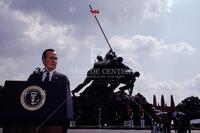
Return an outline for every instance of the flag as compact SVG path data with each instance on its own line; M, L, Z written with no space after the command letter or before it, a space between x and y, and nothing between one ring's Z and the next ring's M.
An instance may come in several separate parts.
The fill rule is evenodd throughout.
M99 10L95 9L91 9L90 12L94 15L99 14Z

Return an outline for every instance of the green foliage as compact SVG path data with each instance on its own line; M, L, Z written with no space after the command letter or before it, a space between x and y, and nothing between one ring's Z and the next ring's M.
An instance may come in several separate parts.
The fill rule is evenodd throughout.
M176 110L182 112L186 113L186 114L190 120L191 119L200 118L200 99L197 97L192 96L190 97L189 97L185 99L179 104L178 104L176 108L178 109Z

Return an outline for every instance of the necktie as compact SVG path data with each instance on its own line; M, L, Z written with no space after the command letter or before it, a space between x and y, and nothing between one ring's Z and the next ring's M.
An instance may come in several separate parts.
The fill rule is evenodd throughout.
M47 71L46 76L44 80L44 82L49 82L49 71L48 73Z

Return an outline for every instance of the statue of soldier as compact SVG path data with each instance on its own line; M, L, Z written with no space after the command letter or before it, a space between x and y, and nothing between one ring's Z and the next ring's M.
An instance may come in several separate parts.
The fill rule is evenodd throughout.
M120 84L121 83L126 85L121 87L120 86L120 91L123 91L128 90L130 95L132 95L132 93L135 81L136 81L136 77L139 77L140 75L140 74L137 70L134 74L133 72L129 67L124 64L123 63L123 58L121 57L117 57L116 59L112 59L114 60L109 64L110 68L117 69L121 69L112 80L109 81L111 81L111 85L108 90L110 90L114 91L114 89L118 87Z
M93 68L92 68L87 72L87 76L83 83L79 84L72 92L72 93L74 97L75 93L77 93L86 85L92 81L91 85L85 89L83 93L81 94L87 94L91 93L90 94L94 93L95 89L96 89L100 88L105 87L106 89L107 85L104 79L105 78L101 75L101 71L105 64L105 62L103 60L102 56L98 55L97 58L97 62L95 62Z
M79 84L72 92L72 93L74 96L76 92L77 93L86 85L92 81L91 85L84 90L82 94L92 94L96 92L96 93L101 92L106 88L107 88L108 84L107 78L106 74L103 74L101 70L107 68L114 58L116 57L115 52L114 52L111 50L110 49L106 55L105 54L104 60L99 54L97 57L97 62L95 62L93 68L91 69L87 72L87 76L83 83Z
M126 75L127 76L123 79L124 80L120 82L125 83L125 86L123 86L119 88L121 92L122 91L128 90L129 91L129 95L132 95L134 84L136 80L137 79L135 78L140 76L140 74L137 70L136 72L133 73L132 71L130 74Z

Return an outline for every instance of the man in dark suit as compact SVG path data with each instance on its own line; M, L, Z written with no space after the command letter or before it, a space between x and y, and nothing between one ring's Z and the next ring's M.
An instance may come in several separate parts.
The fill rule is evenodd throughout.
M42 71L38 68L29 76L28 81L45 81L45 80L47 76L48 73L49 78L48 76L48 80L47 82L61 81L65 81L69 83L69 81L66 75L64 75L60 73L55 70L57 65L57 58L58 60L56 52L54 49L47 49L43 52L42 57L42 61L44 65L44 69Z
M55 70L57 65L57 55L55 50L53 49L47 49L43 52L42 57L42 61L44 65L44 68L41 70L40 68L36 68L36 70L29 76L28 81L38 81L51 82L62 81L67 83L67 92L66 96L67 112L67 119L69 120L73 120L73 111L72 100L70 90L70 86L69 81L66 75L60 73ZM17 126L6 128L4 128L4 132L7 133L34 133L32 132L41 133L66 133L67 131L67 127L59 126L45 126L41 125L41 127L30 126L26 127ZM56 90L54 91L58 91L60 90Z
M66 75L62 74L55 70L57 65L57 60L58 58L55 50L53 49L47 49L43 52L42 57L42 61L44 65L44 68L41 70L38 68L29 76L28 81L38 81L51 82L62 81L67 82L67 118L70 120L74 119L73 118L73 111L72 100L70 92L70 86L69 81ZM50 127L45 127L45 132L51 133L49 132L63 133L65 128L58 126L52 126ZM44 131L44 128L42 128L40 129ZM55 90L58 91L60 90Z
M29 76L28 81L38 81L51 82L62 81L67 83L67 95L66 99L67 109L67 116L68 120L72 120L73 118L73 111L72 100L70 92L70 86L69 81L66 75L60 73L55 70L57 65L57 55L55 50L53 49L47 49L43 52L42 57L42 61L44 65L44 68L41 70L40 68L36 68L34 72ZM34 133L32 132L41 133L66 133L67 131L67 127L59 126L45 126L41 125L40 127L32 126L17 126L6 128L4 128L4 132L7 133ZM60 90L56 90L54 91L58 91Z

